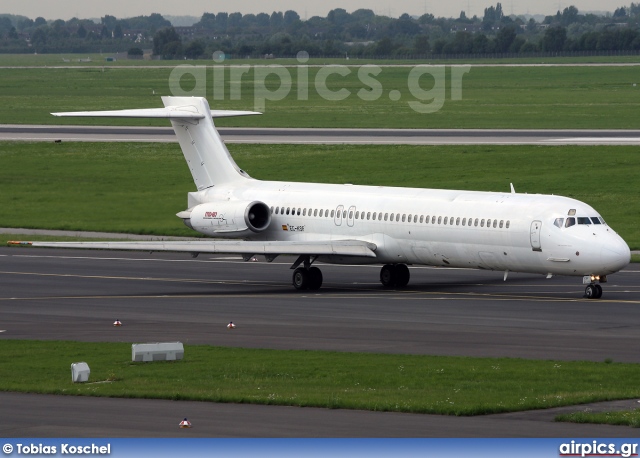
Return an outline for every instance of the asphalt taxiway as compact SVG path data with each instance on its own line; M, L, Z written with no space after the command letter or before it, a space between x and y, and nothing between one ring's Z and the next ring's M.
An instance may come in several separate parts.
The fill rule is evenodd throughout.
M411 285L405 290L384 290L378 282L379 266L322 266L325 281L322 290L302 293L292 289L289 259L279 257L273 262L244 262L235 258L202 255L194 260L181 254L11 248L0 248L0 339L17 339L142 342L179 340L186 345L197 344L263 348L444 355L514 357L537 359L640 362L640 270L634 264L609 279L602 300L584 300L581 278L511 274L505 283L500 272L413 267ZM58 436L67 434L80 437L179 436L176 417L188 417L202 426L184 434L208 436L258 437L598 437L633 436L630 428L599 425L560 424L552 422L554 411L544 411L462 418L388 413L166 401L77 398L9 393L0 393L0 436ZM93 412L91 423L76 412ZM232 332L225 328L230 320L238 325ZM111 325L116 318L125 324L117 329ZM636 401L624 401L629 408L636 407Z

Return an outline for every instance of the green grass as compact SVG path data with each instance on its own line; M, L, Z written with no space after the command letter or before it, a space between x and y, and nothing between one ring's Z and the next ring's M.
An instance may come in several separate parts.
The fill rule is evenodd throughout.
M631 262L636 263L640 263L640 255L636 254L632 254L631 257Z
M509 192L509 183L513 183L517 192L556 194L576 198L593 206L633 249L640 249L640 190L637 185L637 172L640 168L640 157L635 146L484 146L270 145L237 145L228 146L238 164L255 178L267 180L321 182ZM186 193L196 189L177 144L143 143L37 143L3 142L0 146L0 227L78 230L185 236L195 236L174 214L186 208Z
M462 77L462 100L451 100L451 67L447 68L443 107L434 113L417 113L408 104L424 97L423 103L429 105L433 99L409 90L409 73L413 67L384 67L376 77L382 93L375 101L362 100L357 94L361 90L371 90L358 78L358 71L354 66L348 76L333 75L328 78L327 87L332 91L346 89L351 94L344 100L327 100L319 95L314 82L319 68L308 68L309 100L298 100L298 68L286 69L291 76L292 85L287 97L279 101L266 101L265 116L224 119L219 122L220 126L303 127L437 128L513 128L636 129L640 127L637 120L640 109L640 80L636 67L474 67ZM150 67L141 69L100 67L79 68L0 68L0 123L75 124L104 124L169 125L163 120L135 120L95 118L54 118L48 113L57 111L102 110L161 106L160 95L170 95L169 79L173 68ZM204 90L213 108L254 110L254 71L234 78L233 86L240 89L239 100L230 100L231 70L226 68L224 100L213 100L213 70L209 66L204 75ZM420 79L420 86L426 92L433 87L433 79L427 75ZM185 76L182 81L184 90L192 90L195 84L194 76ZM275 90L281 82L272 75L266 82L270 90ZM389 96L391 91L398 91L400 99L393 102Z
M474 415L545 408L599 401L639 397L640 389L636 381L640 374L640 365L614 363L535 361L519 359L421 356L311 351L285 351L195 346L185 346L185 360L174 362L134 363L130 362L131 348L129 343L100 343L49 341L0 340L0 350L6 363L0 365L0 390L75 395L148 398L301 406L458 415ZM70 363L86 361L91 369L90 384L72 384L70 376Z
M636 428L640 428L640 409L636 409L631 411L599 412L592 412L586 411L559 415L554 419L557 421L564 422L617 425L630 426Z

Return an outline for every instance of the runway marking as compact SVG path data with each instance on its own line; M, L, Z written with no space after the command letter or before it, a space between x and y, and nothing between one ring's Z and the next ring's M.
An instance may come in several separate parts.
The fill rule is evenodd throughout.
M529 296L502 294L481 294L470 292L463 292L459 293L438 291L428 292L413 291L407 292L389 292L381 295L379 291L373 291L369 293L356 293L350 294L329 292L298 296L307 299L369 299L415 301L419 300L498 301L557 302L576 302L594 304L609 304L613 303L630 304L640 304L640 300L606 299L595 300L583 298L569 298L542 296ZM48 300L97 299L192 299L215 298L264 298L264 293L250 293L232 294L225 293L221 294L165 294L131 295L94 295L72 296L53 296L0 298L0 301ZM288 293L268 295L272 298L285 298L289 299L293 296Z
M15 275L26 275L52 277L77 278L116 280L149 281L161 281L177 283L183 282L188 283L234 284L249 284L261 286L283 286L287 285L280 282L259 281L251 280L222 280L160 277L137 277L65 274L10 271L0 271L0 274ZM446 283L439 282L426 284L425 286L432 287L454 286L457 287L484 287L488 284L482 282L464 283ZM506 288L531 288L531 284L511 283L504 282L494 286ZM565 284L556 283L545 285L545 288L564 288L577 287L574 283ZM341 285L340 288L350 289L349 286L367 285L372 286L378 284L374 282L354 282L350 284ZM639 288L635 286L608 285L609 288ZM409 290L402 291L402 293L423 293L423 291ZM619 291L622 292L636 292L634 291ZM386 290L389 292L398 290Z

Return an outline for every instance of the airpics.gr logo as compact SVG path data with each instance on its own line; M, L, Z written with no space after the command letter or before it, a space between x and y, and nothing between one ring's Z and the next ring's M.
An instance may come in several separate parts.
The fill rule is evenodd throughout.
M367 103L378 100L386 95L393 102L406 102L415 112L424 114L437 112L443 107L446 99L446 85L447 73L445 65L416 65L407 70L406 87L412 100L402 101L403 93L397 89L385 89L381 81L381 75L386 67L378 65L318 65L314 77L310 76L310 65L305 65L309 58L308 53L302 51L297 54L298 65L223 65L225 58L224 53L217 51L214 55L215 64L211 67L196 65L179 65L172 70L169 77L169 88L171 95L205 97L212 95L213 100L223 101L228 93L229 100L241 100L245 97L253 97L254 111L265 112L267 102L277 102L289 97L294 87L296 100L308 101L311 90L326 101L341 101L354 96ZM462 77L471 70L471 65L450 66L450 100L462 100ZM355 72L360 86L356 91L353 81L340 88L340 80L349 77ZM191 89L187 90L182 87L181 80L189 75L196 81ZM210 86L208 82L208 76L210 67L213 74ZM242 91L252 83L252 91ZM330 78L332 82L330 89L328 84ZM209 87L213 92L208 94Z
M619 445L612 443L600 443L595 440L583 443L573 440L569 443L564 443L559 446L559 456L564 457L577 457L600 456L617 456L625 458L637 456L637 443L623 443Z

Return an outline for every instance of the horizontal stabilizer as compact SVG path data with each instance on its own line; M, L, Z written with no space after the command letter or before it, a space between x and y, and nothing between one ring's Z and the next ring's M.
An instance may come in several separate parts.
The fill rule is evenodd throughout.
M142 109L114 110L110 111L88 111L51 113L52 115L62 117L114 117L137 118L153 118L176 119L203 119L205 115L199 112L193 106L185 106L183 107L173 107ZM263 114L259 112L243 111L227 110L211 110L211 118L232 117Z
M327 255L376 257L374 250L377 248L375 244L358 240L322 241L307 242L289 241L254 241L209 240L205 241L160 241L138 242L37 242L11 241L6 243L10 245L23 245L38 247L88 249L100 249L179 252L202 253L265 255Z

